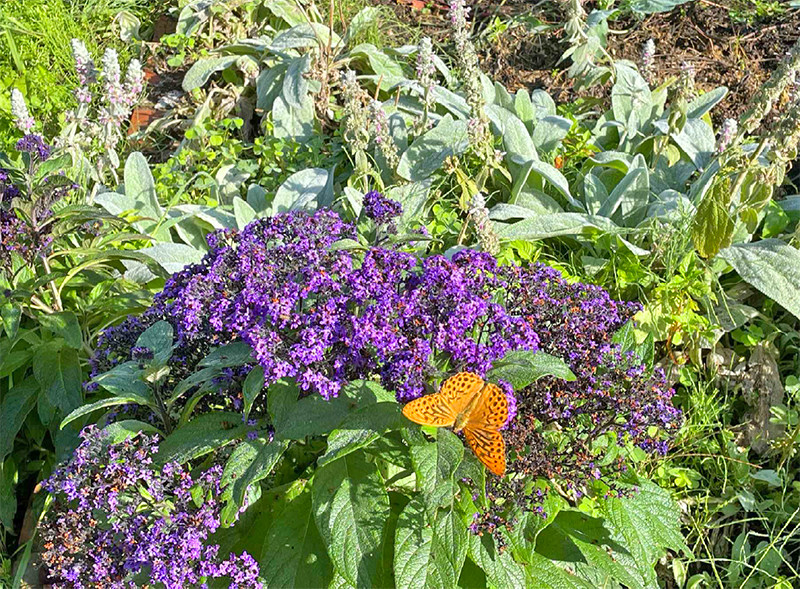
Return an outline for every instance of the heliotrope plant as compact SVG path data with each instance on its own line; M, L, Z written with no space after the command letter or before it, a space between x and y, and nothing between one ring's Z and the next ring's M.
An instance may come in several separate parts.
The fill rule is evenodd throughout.
M424 395L444 374L467 369L483 376L510 352L540 350L562 359L577 376L571 383L551 377L516 392L522 414L508 435L519 445L517 452L529 474L576 483L599 476L588 449L594 440L612 432L621 444L631 442L650 452L665 452L663 432L675 430L680 416L670 403L671 392L662 372L650 373L639 358L611 343L612 335L639 309L639 305L615 302L601 288L565 282L556 271L543 266L500 266L490 254L465 249L452 257L432 256L423 259L392 247L370 247L363 252L336 247L337 242L355 237L353 228L329 210L314 213L294 212L257 220L238 233L227 229L209 236L211 250L202 262L173 275L148 311L104 332L92 364L94 377L136 357L136 342L144 330L162 319L172 323L177 339L171 358L167 389L188 377L213 347L242 339L252 347L254 363L263 369L265 387L283 378L295 379L301 391L328 399L336 396L347 382L375 377L402 402ZM384 225L400 210L370 194L364 210ZM555 424L574 442L557 450L539 430ZM232 409L240 408L241 387L233 387L234 397L222 400ZM542 449L534 468L526 444Z
M220 525L220 487L221 467L212 467L196 476L178 464L155 465L153 459L158 449L158 437L145 435L114 442L108 433L90 425L81 434L83 441L66 464L56 470L43 486L56 498L41 526L43 558L54 588L77 587L118 589L139 587L149 583L161 584L168 589L178 589L205 584L208 579L228 577L231 589L251 589L263 587L258 578L258 565L248 553L219 555L219 546L207 541Z

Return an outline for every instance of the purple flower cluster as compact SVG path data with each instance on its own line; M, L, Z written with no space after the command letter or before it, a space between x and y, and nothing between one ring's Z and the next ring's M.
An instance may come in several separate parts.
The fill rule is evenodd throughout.
M49 146L45 144L41 136L36 134L28 134L16 142L15 149L19 152L24 153L28 153L35 156L39 162L43 162L49 158L51 152Z
M402 215L403 211L402 205L397 201L387 198L378 191L372 190L365 194L363 200L363 208L364 214L378 225L387 225L392 226L394 219Z
M253 355L264 370L267 385L283 377L294 377L301 389L331 398L350 380L377 376L404 401L420 396L441 373L433 359L447 359L447 370L470 370L483 374L510 350L537 350L538 338L530 321L508 312L496 295L509 287L494 258L486 254L465 250L451 260L438 256L421 259L395 249L374 247L361 257L349 251L329 248L334 242L353 235L353 228L343 223L335 213L323 211L312 214L297 212L254 221L240 233L216 233L209 239L212 249L202 262L172 276L150 310L139 318L132 318L102 335L93 364L93 375L131 358L131 349L140 333L157 320L164 319L172 322L179 340L172 361L176 378L183 378L211 347L242 339L253 347Z
M257 562L248 554L221 556L218 545L208 543L207 538L220 526L219 482L222 468L215 466L195 478L177 463L168 463L159 470L152 463L158 448L156 437L142 436L111 444L102 431L91 426L82 432L83 441L69 462L57 469L43 486L56 497L41 526L43 548L42 557L54 588L86 588L121 589L142 586L142 581L173 589L204 585L208 579L227 578L231 589L254 589L262 587Z

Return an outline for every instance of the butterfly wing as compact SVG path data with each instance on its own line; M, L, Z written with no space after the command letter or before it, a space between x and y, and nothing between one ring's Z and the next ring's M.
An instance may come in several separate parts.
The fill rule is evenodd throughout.
M489 471L498 476L504 476L506 465L505 446L503 438L499 431L484 429L468 425L462 430L471 448L478 459L486 466Z
M480 399L473 411L469 416L463 431L470 446L477 457L493 474L500 476L504 474L506 466L505 445L499 429L504 425L508 417L508 401L506 396L499 387L488 382L483 389Z
M418 424L439 427L449 427L454 425L456 418L467 406L474 396L480 392L484 384L483 380L476 374L463 372L455 375L446 380L438 393L421 397L410 402L404 406L402 412L410 420Z

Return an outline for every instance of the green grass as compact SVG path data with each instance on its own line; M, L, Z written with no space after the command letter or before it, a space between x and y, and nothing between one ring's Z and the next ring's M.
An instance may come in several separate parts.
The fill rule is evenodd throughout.
M25 96L32 114L41 125L37 129L49 137L57 133L59 129L58 115L74 105L72 91L76 82L70 48L71 38L81 38L96 57L109 46L117 47L124 61L130 58L134 48L127 48L113 29L113 19L120 10L128 10L143 18L156 7L152 0L4 0L0 5L0 135L10 142L18 135L12 128L10 112L10 90L15 87L20 89Z

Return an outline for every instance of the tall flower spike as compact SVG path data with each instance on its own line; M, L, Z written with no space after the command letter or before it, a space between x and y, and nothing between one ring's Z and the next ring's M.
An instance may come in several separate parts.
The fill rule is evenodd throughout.
M376 100L372 100L369 105L369 112L375 133L374 138L375 142L383 155L390 170L394 171L399 164L400 158L397 147L392 137L388 117L380 101Z
M655 58L655 41L651 38L646 41L643 46L640 63L641 73L644 78L649 82L652 82L653 74L653 69Z
M355 152L366 151L370 139L369 122L369 114L364 102L369 98L366 93L357 81L355 71L348 69L341 73L340 82L344 104L345 119L344 124L344 137Z
M97 71L94 62L83 41L78 39L72 39L71 44L73 58L75 62L75 67L80 86L88 86L97 82Z
M125 102L130 107L134 106L144 88L144 74L142 70L141 64L138 59L133 59L129 64L126 72L124 88L125 94Z
M31 131L35 124L34 120L29 113L25 100L22 94L18 89L14 88L11 95L11 110L16 127L27 134Z
M485 199L482 193L478 192L471 198L469 214L475 224L477 236L482 248L487 252L493 255L499 253L500 248L499 243L499 239L493 227L489 216L489 212L486 206Z
M420 41L418 47L416 63L416 77L423 91L423 99L426 107L430 109L435 105L435 99L433 92L436 85L436 67L434 62L434 58L432 42L429 37L423 37Z
M465 0L450 0L449 11L452 35L456 48L456 53L461 81L464 87L467 102L470 108L472 118L482 122L487 119L483 109L484 107L483 88L478 59L475 49L470 39L470 33L468 23L469 8L465 5Z
M736 120L728 117L723 123L719 135L716 148L716 153L719 154L723 153L732 142L736 135L738 130L738 124Z

